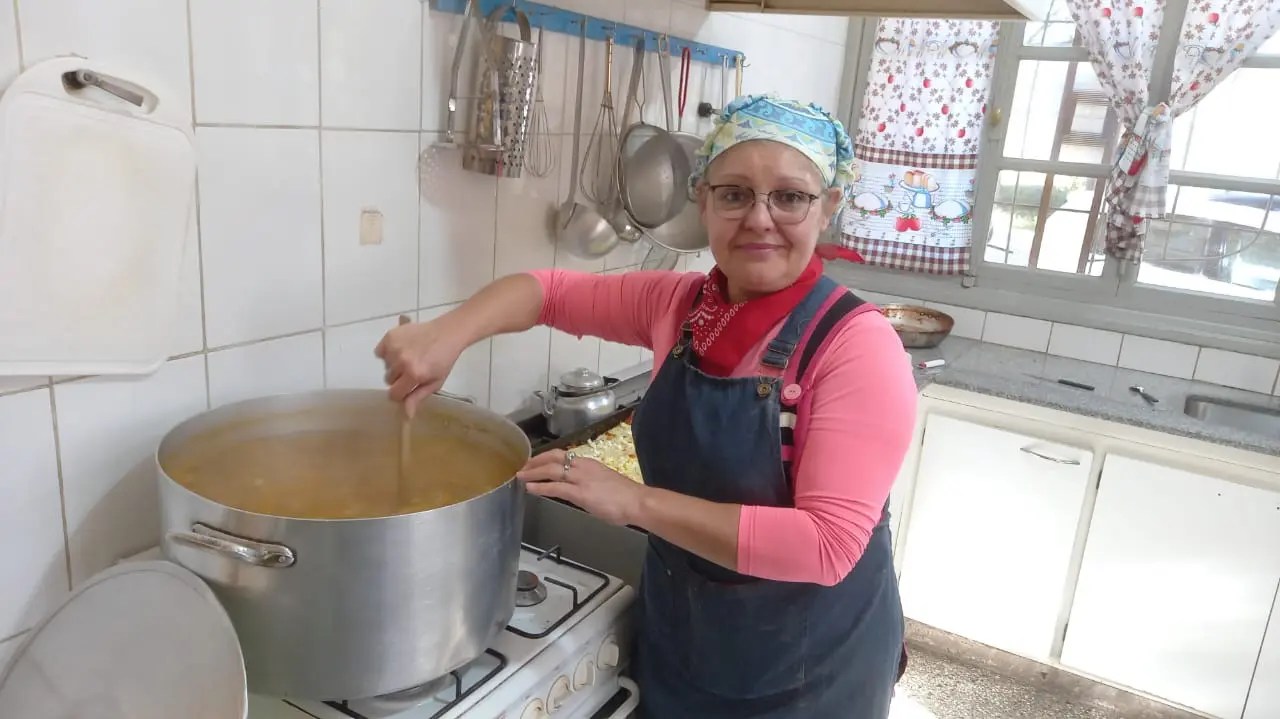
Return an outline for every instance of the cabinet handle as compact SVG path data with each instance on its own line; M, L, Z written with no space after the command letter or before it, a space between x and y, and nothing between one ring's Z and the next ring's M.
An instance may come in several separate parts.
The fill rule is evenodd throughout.
M1032 455L1045 460L1059 464L1076 466L1080 465L1080 461L1076 459L1057 457L1043 453L1035 449L1032 445L1020 448L1022 452Z

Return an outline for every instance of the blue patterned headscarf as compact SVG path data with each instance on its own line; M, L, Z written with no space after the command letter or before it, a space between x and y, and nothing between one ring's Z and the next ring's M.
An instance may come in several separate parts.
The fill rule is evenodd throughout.
M842 123L814 104L802 104L769 94L743 96L728 104L715 121L715 126L696 153L689 183L691 191L701 181L709 164L724 151L739 143L754 140L769 140L781 143L800 151L816 165L828 186L842 189L847 193L850 185L856 180L852 143Z

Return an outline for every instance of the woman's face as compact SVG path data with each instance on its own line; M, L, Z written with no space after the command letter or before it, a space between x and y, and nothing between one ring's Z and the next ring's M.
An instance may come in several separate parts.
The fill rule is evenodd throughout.
M700 210L715 261L728 280L730 301L736 302L775 292L792 284L810 261L820 232L828 225L840 201L840 190L826 187L816 166L802 152L778 142L755 140L735 145L717 157L709 167L698 193ZM766 194L775 192L771 208Z

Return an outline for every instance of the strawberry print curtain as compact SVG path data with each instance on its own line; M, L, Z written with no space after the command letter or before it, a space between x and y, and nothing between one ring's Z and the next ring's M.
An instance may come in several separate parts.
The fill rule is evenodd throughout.
M1146 92L1164 14L1164 0L1067 0L1085 46L1089 50L1092 65L1125 129L1119 158L1111 173L1107 196L1108 210L1106 240L1107 253L1119 259L1135 263L1140 259L1149 219L1163 217L1165 213L1173 119L1191 108L1261 46L1280 25L1280 4L1271 0L1191 0L1179 36L1170 98L1151 107Z
M841 213L842 244L858 252L871 265L937 274L959 274L968 271L972 237L971 222L979 147L996 50L998 23L989 21L885 19L880 22L854 143L859 174Z

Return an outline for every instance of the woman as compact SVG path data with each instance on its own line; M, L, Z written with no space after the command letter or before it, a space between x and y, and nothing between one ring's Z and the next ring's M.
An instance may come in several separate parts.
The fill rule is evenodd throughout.
M767 96L742 97L726 108L698 154L691 182L717 265L708 276L654 271L604 276L563 271L542 271L501 278L439 320L392 329L375 350L385 360L391 396L412 406L439 387L464 348L493 335L546 324L567 332L653 348L655 375L632 424L644 485L637 484L597 463L555 451L535 457L518 476L532 494L564 499L607 521L644 528L650 536L638 601L640 624L631 671L641 689L641 716L666 719L886 717L903 654L903 620L891 557L886 498L909 444L915 416L916 390L907 357L895 333L875 309L823 276L815 251L818 235L833 219L852 171L852 145L841 124L817 108Z

